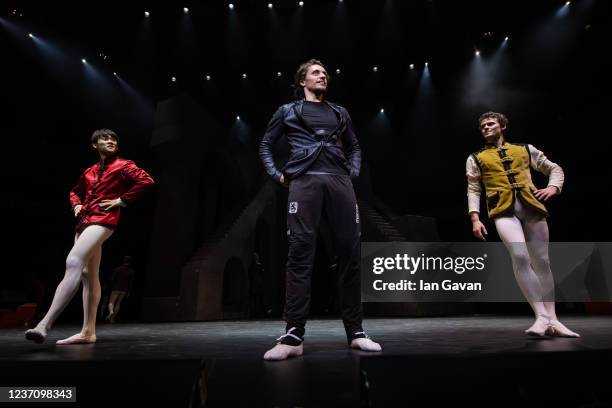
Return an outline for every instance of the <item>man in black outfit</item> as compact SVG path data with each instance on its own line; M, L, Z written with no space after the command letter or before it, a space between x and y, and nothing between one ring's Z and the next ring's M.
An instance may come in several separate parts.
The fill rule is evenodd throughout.
M281 360L303 354L303 341L310 300L311 278L320 219L324 211L328 217L333 235L333 243L338 262L339 294L342 317L350 347L366 351L381 351L380 345L372 341L363 330L359 267L360 257L360 229L358 207L351 179L359 176L361 153L347 109L324 100L329 78L324 66L320 61L312 59L298 67L295 78L296 101L282 106L275 112L260 145L260 155L267 173L278 182L289 187L287 227L289 249L286 271L286 298L285 307L286 333L279 338L277 344L263 355L265 360ZM281 171L276 168L272 152L273 146L283 134L287 137L291 150L289 160Z

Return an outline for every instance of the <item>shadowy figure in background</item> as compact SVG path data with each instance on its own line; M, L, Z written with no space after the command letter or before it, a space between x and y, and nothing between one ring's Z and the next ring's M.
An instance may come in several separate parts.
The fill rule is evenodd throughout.
M132 256L124 256L123 264L114 269L110 284L111 291L109 301L107 306L108 310L106 321L110 323L114 323L121 306L122 301L129 296L130 293L133 286L135 272L132 266Z

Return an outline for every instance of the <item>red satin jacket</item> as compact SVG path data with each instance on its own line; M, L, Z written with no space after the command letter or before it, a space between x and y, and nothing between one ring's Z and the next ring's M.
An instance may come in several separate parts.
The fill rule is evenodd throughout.
M152 177L146 172L140 168L132 161L115 156L99 162L90 167L83 172L74 188L70 192L70 202L73 209L77 205L83 205L77 217L76 232L82 232L88 225L97 224L113 229L117 226L120 216L120 206L109 210L102 210L99 206L102 200L119 198L128 205L138 198L154 184Z

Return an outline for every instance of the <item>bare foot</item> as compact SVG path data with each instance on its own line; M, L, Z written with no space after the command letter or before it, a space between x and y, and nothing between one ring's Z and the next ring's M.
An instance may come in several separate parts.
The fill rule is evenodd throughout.
M549 318L543 315L539 315L534 323L529 329L525 330L525 333L530 336L539 337L544 337L549 326L549 322L550 322Z
M96 342L96 335L83 335L82 333L78 333L74 335L65 339L59 340L55 343L58 345L63 345L84 344L91 344Z
M264 360L273 361L277 361L284 360L290 357L295 356L299 356L303 354L303 345L293 346L288 345L279 343L269 350L264 354Z
M27 330L25 333L25 338L28 340L34 341L35 343L40 344L44 342L46 338L47 334L47 332L44 328L37 326L35 328Z
M546 331L546 335L554 337L566 337L577 338L581 336L577 333L573 332L557 320L551 320L549 325Z
M369 338L356 338L351 341L350 347L354 349L358 349L363 351L374 352L378 352L382 351L380 344L373 341Z

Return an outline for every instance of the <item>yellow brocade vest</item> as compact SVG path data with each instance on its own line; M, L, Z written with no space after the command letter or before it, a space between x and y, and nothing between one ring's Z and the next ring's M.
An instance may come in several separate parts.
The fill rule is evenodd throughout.
M505 143L500 147L488 146L473 155L481 171L481 179L486 191L486 201L489 218L513 214L514 200L518 198L521 202L545 216L549 216L546 207L532 194L536 189L531 178L530 165L530 156L527 145L522 145Z

